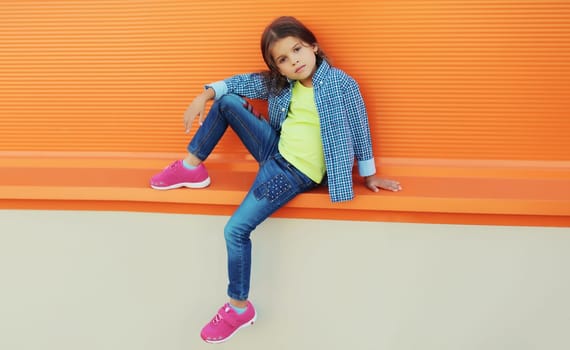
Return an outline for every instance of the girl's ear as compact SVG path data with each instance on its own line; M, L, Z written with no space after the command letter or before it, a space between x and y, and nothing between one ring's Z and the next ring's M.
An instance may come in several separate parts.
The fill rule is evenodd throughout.
M319 50L318 45L316 44L313 45L313 50L315 54L317 54Z

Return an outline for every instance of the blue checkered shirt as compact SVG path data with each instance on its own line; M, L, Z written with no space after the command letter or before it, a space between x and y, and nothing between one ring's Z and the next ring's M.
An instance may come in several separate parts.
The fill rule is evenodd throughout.
M360 176L370 176L376 172L373 156L371 138L366 109L357 82L343 71L334 67L323 61L319 66L313 77L313 83L316 107L320 118L321 133L327 174L329 195L332 202L338 202L350 200L354 198L352 171L356 157ZM251 73L238 75L207 85L215 90L216 99L227 93L233 93L247 98L268 100L269 123L272 127L279 131L283 122L287 116L292 94L292 84L277 94L271 94L264 78L260 73Z

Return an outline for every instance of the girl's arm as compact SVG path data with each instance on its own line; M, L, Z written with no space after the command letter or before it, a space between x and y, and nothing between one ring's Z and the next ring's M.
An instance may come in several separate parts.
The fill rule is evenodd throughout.
M352 137L354 150L358 165L359 174L364 177L372 175L376 173L373 155L371 137L367 113L363 98L358 85L356 81L350 77L346 76L343 92L344 101L343 101Z
M190 130L193 122L196 116L199 116L200 125L203 119L207 102L213 99L218 99L225 94L232 93L248 98L257 99L267 99L268 93L267 82L262 73L251 73L249 74L243 74L234 76L227 79L206 85L204 92L197 96L195 98L184 113L184 125L187 134Z
M219 98L225 94L230 93L236 94L251 99L262 99L267 100L269 93L268 81L262 73L249 73L247 74L242 74L233 76L224 80L209 84L205 87L211 87L215 92L215 99Z
M215 94L214 90L211 88L206 88L200 95L196 96L187 109L184 114L184 124L186 133L188 133L196 116L199 115L199 120L201 125L205 111L206 105L208 101L214 98Z
M348 87L345 93L345 106L347 106L347 112L353 138L353 142L355 150L355 155L357 159L359 172L365 179L365 185L372 191L377 192L381 189L392 191L400 191L402 188L399 182L394 180L379 178L375 176L376 172L372 150L372 145L370 131L366 109L358 85L353 79L349 78L349 82Z

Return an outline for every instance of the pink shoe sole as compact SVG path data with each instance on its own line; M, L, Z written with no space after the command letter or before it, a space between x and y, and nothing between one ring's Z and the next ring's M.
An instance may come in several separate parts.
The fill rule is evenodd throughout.
M173 185L161 187L161 186L154 185L150 184L152 188L158 190L167 190L179 188L183 187L190 188L198 189L200 188L204 188L210 185L211 181L210 177L209 177L204 180L200 182L196 183L190 183L186 182L173 184Z

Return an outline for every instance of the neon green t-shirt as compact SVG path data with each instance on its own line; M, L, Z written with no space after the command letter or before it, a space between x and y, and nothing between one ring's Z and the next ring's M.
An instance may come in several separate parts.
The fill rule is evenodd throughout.
M322 140L320 130L320 122L314 99L314 93L313 88L307 88L298 81L294 85L292 91L292 96L288 114L282 125L280 140L278 146L279 151L285 159L310 178L317 183L321 182L326 171L324 157Z

